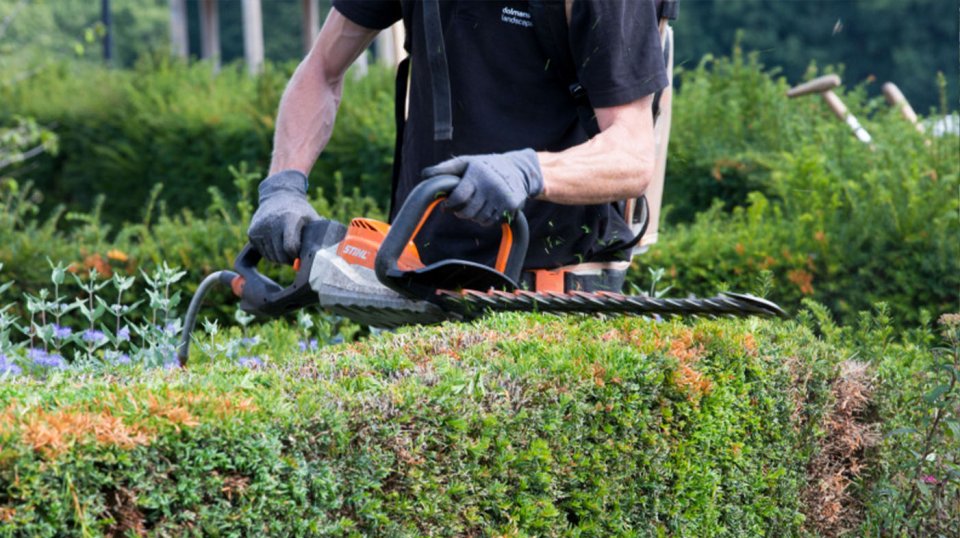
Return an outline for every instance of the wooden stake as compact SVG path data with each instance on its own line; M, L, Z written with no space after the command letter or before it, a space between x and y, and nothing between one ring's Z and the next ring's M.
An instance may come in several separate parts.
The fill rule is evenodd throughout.
M919 122L918 117L914 110L898 87L893 82L887 82L881 87L885 97L889 105L899 110L905 119L915 126L918 131L922 133L925 132L924 126Z
M787 96L792 98L810 94L819 93L833 113L850 127L857 139L873 148L871 136L859 122L857 118L850 113L848 109L832 89L839 86L841 82L837 75L833 74L820 77L791 88L787 92Z

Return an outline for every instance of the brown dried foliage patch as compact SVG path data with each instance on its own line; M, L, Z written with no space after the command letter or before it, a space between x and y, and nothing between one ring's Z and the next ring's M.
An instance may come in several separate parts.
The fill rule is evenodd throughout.
M158 431L158 425L148 419L160 419L179 432L184 427L193 427L200 424L197 414L206 414L221 419L258 410L253 399L230 394L206 395L187 392L168 392L164 394L151 394L146 398L122 390L103 395L88 401L77 403L54 410L38 408L23 409L17 402L12 402L0 412L0 435L19 437L27 445L48 458L55 458L75 445L88 443L126 448L149 444Z
M750 333L745 333L741 339L741 344L744 348L745 352L748 356L756 356L758 350L758 346L755 339L754 335Z
M609 330L600 337L600 340L604 342L620 342L635 348L638 352L645 353L652 353L658 351L666 350L668 345L658 327L653 327L651 332L645 331L638 328L622 327L617 327Z
M199 421L184 407L175 405L169 405L158 404L150 406L150 411L152 415L163 418L170 422L179 433L181 425L190 427L198 425Z
M150 436L143 427L127 424L120 418L107 411L102 411L95 413L66 409L49 412L41 409L31 413L21 421L21 439L35 450L49 457L54 457L66 451L77 442L86 442L92 440L98 444L132 448L138 445L147 445L150 441Z
M788 272L787 276L788 280L797 286L803 295L812 295L814 291L813 283L814 275L807 271L802 269L795 269Z
M500 339L500 335L491 330L481 331L459 330L455 329L450 331L433 335L427 338L418 335L414 341L408 334L398 338L396 342L406 355L418 365L431 363L437 357L446 356L456 360L460 360L462 351L481 344L496 344Z
M121 537L133 535L138 536L147 536L147 530L144 520L144 516L138 507L135 493L126 487L108 491L105 496L107 504L107 510L114 522L108 528L105 534L109 537Z
M824 417L822 425L826 434L820 442L819 450L808 466L808 485L803 492L804 510L807 517L807 527L818 535L827 537L842 536L857 527L862 517L859 503L848 491L849 487L865 468L865 451L879 442L876 424L867 424L865 416L871 399L874 386L866 363L849 360L840 365L840 374L833 384L832 390L833 404Z
M696 403L713 388L710 380L694 368L705 352L704 345L695 342L695 337L691 330L684 330L679 336L671 341L669 354L679 361L679 365L673 376L673 380L676 386L686 393L688 398L691 402Z
M223 478L223 484L221 488L221 491L228 500L232 502L235 496L239 498L243 496L250 483L250 478L248 477L237 474L229 474Z

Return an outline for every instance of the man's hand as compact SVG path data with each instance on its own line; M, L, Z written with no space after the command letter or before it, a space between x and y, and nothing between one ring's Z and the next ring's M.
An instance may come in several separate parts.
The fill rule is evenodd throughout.
M252 218L248 232L249 241L263 256L272 261L284 264L291 264L299 255L302 228L306 222L320 218L306 198L307 177L301 172L296 170L285 170L265 178L259 185L259 206Z
M537 154L530 148L506 153L457 157L425 169L421 175L426 178L442 175L454 175L463 178L445 201L445 207L453 210L458 217L476 222L484 226L490 226L514 214L521 209L528 198L538 196L543 190L543 179Z

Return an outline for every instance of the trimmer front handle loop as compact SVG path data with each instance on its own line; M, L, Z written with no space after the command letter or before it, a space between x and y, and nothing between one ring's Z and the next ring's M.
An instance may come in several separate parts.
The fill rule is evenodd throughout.
M442 175L423 181L411 192L391 224L389 232L380 247L375 262L375 272L381 283L393 287L397 280L411 273L402 271L397 266L397 262L404 249L416 236L434 209L460 182L460 177L449 175ZM519 281L529 241L529 232L526 218L519 210L514 217L501 225L503 235L494 269L515 283Z
M322 247L326 231L331 222L326 219L318 219L307 223L302 230L300 256L294 263L296 275L293 283L285 288L257 271L257 267L263 256L249 242L235 259L234 269L239 276L230 283L234 294L241 298L241 310L263 317L275 317L298 309L316 302L316 296L309 284L311 270L315 253Z

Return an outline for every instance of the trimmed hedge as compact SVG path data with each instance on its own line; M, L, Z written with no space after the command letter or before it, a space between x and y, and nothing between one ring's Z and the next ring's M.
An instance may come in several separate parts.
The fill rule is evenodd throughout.
M186 371L119 370L109 375L53 375L44 382L10 379L0 383L0 536L58 536L145 533L150 535L397 536L443 535L634 536L801 535L800 490L836 366L843 357L796 324L753 320L658 323L644 319L494 315L474 324L399 331L374 340L303 355L295 353L296 337L281 323L263 329L270 352L262 368L248 369L221 357L196 359Z

